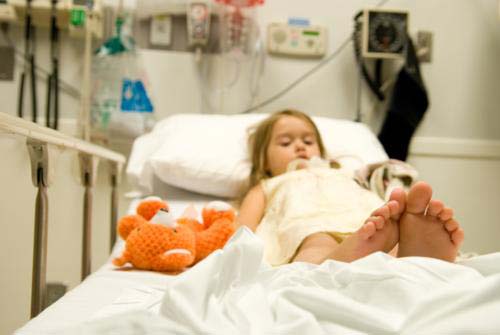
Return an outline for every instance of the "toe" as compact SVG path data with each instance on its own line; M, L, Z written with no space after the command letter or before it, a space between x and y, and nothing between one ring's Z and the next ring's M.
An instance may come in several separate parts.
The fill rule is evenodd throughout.
M423 182L418 182L412 186L409 192L407 197L406 208L407 212L419 215L424 214L427 207L431 199L432 195L432 188L427 183Z
M362 239L366 240L370 238L376 232L376 228L375 223L370 221L371 222L368 222L361 227L358 232L360 235Z
M462 228L457 228L451 235L451 239L454 245L458 247L463 243L464 237L464 232Z
M383 228L385 220L383 217L379 216L370 216L365 222L365 224L369 223L373 223L374 224L376 229L379 230Z
M448 232L452 232L456 230L459 226L458 222L452 219L446 221L444 225L445 227Z
M433 199L429 202L429 205L427 209L427 215L435 217L439 217L438 216L442 211L444 209L444 205L442 201Z
M400 210L400 206L398 202L393 200L392 200L388 202L387 205L390 211L390 219L397 220L399 219L401 213Z
M380 216L387 220L390 218L391 212L389 207L388 204L386 204L381 207L375 210L372 214L373 218L374 217Z
M447 207L445 207L438 216L440 220L445 221L446 221L450 220L453 216L453 211L451 208Z
M381 230L383 228L385 221L384 217L380 216L377 216L373 218L372 222L374 223L377 230Z
M395 188L391 193L389 201L396 201L399 205L398 212L395 218L397 220L399 220L400 215L404 212L406 205L406 194L402 188Z

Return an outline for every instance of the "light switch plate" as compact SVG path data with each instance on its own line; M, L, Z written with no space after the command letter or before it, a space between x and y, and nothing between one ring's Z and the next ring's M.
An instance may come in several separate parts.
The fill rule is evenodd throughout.
M418 31L417 36L416 51L420 62L431 62L432 58L433 44L433 33L429 31Z
M168 46L171 44L172 24L172 20L171 16L167 15L159 15L157 16L153 16L151 20L150 31L150 42L152 45L163 46Z

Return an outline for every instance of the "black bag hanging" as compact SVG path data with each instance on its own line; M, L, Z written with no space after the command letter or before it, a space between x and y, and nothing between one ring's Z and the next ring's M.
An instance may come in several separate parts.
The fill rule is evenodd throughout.
M407 160L409 145L412 137L423 117L427 109L429 104L427 92L420 73L419 62L411 39L408 36L407 44L406 62L400 71L396 80L388 110L381 130L378 137L389 157L403 161Z

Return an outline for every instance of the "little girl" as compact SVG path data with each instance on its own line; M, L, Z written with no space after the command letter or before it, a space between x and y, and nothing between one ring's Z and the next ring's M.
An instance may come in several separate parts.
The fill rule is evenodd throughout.
M319 131L311 118L303 113L291 109L275 113L257 125L249 139L252 165L249 190L242 202L237 222L248 227L264 240L264 258L273 266L295 261L302 261L319 264L328 259L350 262L377 251L389 252L396 256L424 256L453 261L463 240L463 231L454 219L452 210L439 201L431 199L432 193L430 186L422 182L414 184L407 196L403 190L397 189L392 192L389 202L385 203L376 195L362 188L340 169L332 169L324 160L326 153Z

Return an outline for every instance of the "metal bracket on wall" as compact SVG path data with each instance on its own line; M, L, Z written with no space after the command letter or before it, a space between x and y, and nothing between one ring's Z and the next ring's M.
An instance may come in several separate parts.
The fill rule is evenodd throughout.
M58 151L53 147L51 147L46 143L37 140L27 139L27 144L29 152L31 164L31 169L32 181L35 187L39 187L40 183L41 183L46 187L50 186L52 182L54 174L54 170L53 165L58 155Z
M110 173L114 181L114 183L112 180L112 184L114 184L117 186L120 184L122 176L123 164L124 163L111 162L110 160L109 163Z
M98 157L83 153L79 153L79 158L81 178L81 182L83 186L88 186L92 187L95 185L97 176L97 170L99 161Z

